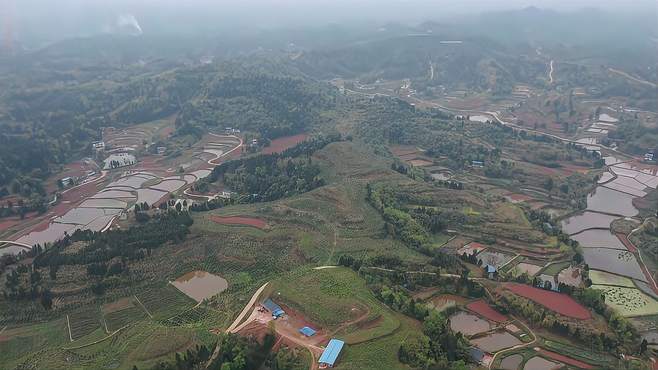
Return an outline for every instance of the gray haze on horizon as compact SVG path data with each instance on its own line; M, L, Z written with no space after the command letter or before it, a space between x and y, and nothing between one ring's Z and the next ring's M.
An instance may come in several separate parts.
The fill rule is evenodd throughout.
M610 11L643 14L658 14L656 0L625 1L601 0L505 0L501 1L473 0L450 1L438 0L204 0L0 0L0 31L5 39L35 42L50 42L65 38L117 32L121 31L134 34L200 34L254 32L266 29L322 26L333 23L358 24L383 24L389 22L397 22L410 24L430 20L449 22L459 18L491 11L521 9L529 6L564 11L572 11L588 7Z

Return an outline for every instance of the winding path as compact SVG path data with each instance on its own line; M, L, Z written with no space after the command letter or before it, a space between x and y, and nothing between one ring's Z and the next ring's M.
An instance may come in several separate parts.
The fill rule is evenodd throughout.
M553 76L554 70L554 60L551 60L550 62L549 79L549 83L552 84L553 84L554 80Z

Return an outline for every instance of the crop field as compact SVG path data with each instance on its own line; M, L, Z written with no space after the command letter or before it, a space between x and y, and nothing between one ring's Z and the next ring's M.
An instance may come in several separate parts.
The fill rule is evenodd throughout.
M94 306L87 309L73 313L69 315L69 323L71 331L71 336L73 340L77 340L93 332L100 327L100 312L98 307Z
M129 324L145 319L147 316L143 309L134 305L132 305L120 309L115 311L110 312L104 315L104 319L106 323L108 331L111 333Z
M136 296L144 306L149 313L157 320L169 318L195 305L194 301L180 292L174 287L168 284L160 288L155 288L136 294Z
M400 326L399 320L390 309L377 300L370 290L366 286L365 281L349 268L331 268L318 270L299 270L288 274L273 283L273 296L285 304L307 316L311 321L329 330L337 330L347 343L357 343L376 338L389 334ZM375 323L365 328L359 328L359 322Z
M225 225L232 225L254 227L260 229L264 229L267 227L267 223L260 219L248 217L232 216L226 216L213 215L209 216L210 220L218 224Z
M548 350L562 354L587 363L601 367L607 366L611 366L611 360L610 355L591 351L571 344L566 344L550 340L545 340L544 345Z
M630 278L625 277L597 270L589 270L589 277L591 280L593 285L606 285L626 287L634 288L635 286L633 282Z
M15 364L27 354L41 350L47 346L56 345L62 345L70 342L67 329L66 318L62 318L57 320L33 325L5 329L0 336L0 364L8 368L12 368L11 364Z
M606 303L621 315L626 317L652 315L658 314L658 302L651 297L643 293L636 288L601 285L591 285L595 289L600 289L604 291Z
M572 298L566 295L525 285L513 283L508 283L503 286L515 294L516 294L531 300L553 311L565 316L583 320L591 319L591 314L588 309L581 305Z
M560 271L561 271L570 266L570 262L557 262L559 263L554 263L547 266L541 271L542 274L551 275L549 276L554 276L560 273Z

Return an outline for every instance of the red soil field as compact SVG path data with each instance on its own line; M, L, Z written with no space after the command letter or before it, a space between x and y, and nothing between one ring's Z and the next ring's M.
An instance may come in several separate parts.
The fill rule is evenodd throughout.
M489 320L494 321L499 323L508 321L507 317L496 311L483 300L479 300L468 304L466 307L470 310Z
M512 283L508 283L503 286L515 294L529 299L561 315L577 319L586 320L591 319L591 314L588 309L578 303L572 298L567 295L555 292L537 288L522 284Z
M628 240L627 236L621 233L616 233L617 238L618 238L631 253L635 253L637 252L637 248Z
M300 134L292 136L283 137L272 140L270 146L263 148L262 153L267 154L280 153L290 148L307 139L308 135L304 134Z
M568 365L583 369L594 369L594 367L586 363L566 356L553 352L543 349L538 352L541 354L552 359L556 360Z
M239 225L255 227L259 229L263 229L267 227L267 224L262 220L248 217L232 216L222 217L224 216L211 215L210 220L214 222L219 224L230 225Z

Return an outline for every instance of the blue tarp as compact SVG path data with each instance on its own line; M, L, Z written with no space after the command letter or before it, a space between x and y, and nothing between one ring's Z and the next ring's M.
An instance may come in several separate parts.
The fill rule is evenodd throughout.
M279 305L275 303L270 299L269 298L263 302L263 307L273 314L273 316L278 317L284 314L285 313Z
M331 339L328 344L321 356L318 362L321 364L326 364L332 367L339 355L343 347L344 343L343 341L336 339Z
M496 273L496 267L495 267L491 265L486 265L485 267L485 271L488 273Z
M308 337L315 335L316 331L313 329L307 326L306 326L299 330L299 332Z

